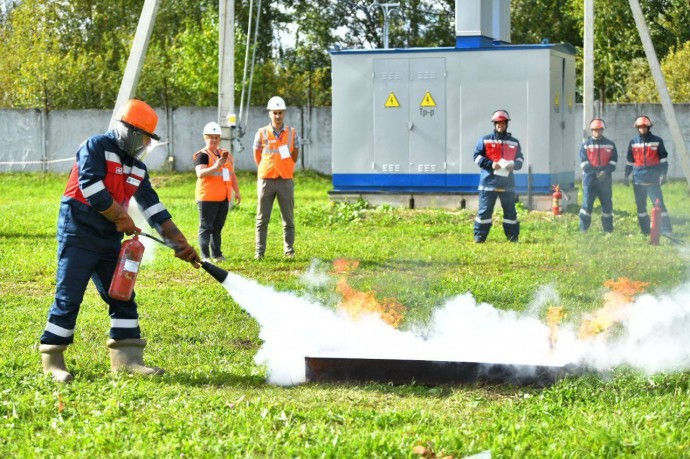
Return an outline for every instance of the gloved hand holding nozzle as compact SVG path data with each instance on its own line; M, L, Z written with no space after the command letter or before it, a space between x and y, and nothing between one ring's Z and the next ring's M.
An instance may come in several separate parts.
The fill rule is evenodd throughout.
M170 242L170 247L174 249L176 257L184 261L190 262L195 268L199 268L201 260L197 252L187 241L182 233L171 219L169 219L160 224L160 232L164 239Z

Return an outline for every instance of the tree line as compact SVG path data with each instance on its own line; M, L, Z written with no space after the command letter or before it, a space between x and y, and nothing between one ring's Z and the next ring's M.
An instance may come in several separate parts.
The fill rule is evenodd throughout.
M109 108L114 105L144 0L0 0L0 108L33 108L58 109ZM257 43L249 52L256 54L251 101L261 103L274 94L286 95L291 105L329 106L331 102L330 48L381 48L383 43L381 8L371 7L373 0L302 0L266 1L253 0L254 13L260 3ZM218 37L218 0L161 0L155 24L136 95L155 106L213 106L217 105ZM595 0L595 98L608 102L654 102L659 100L627 0ZM674 103L690 102L690 6L686 0L640 0ZM578 69L582 69L583 0L511 0L511 42L521 44L568 42L577 48ZM389 45L393 48L454 46L455 0L399 0L399 14L390 16ZM246 48L250 0L235 0L235 92L239 103Z

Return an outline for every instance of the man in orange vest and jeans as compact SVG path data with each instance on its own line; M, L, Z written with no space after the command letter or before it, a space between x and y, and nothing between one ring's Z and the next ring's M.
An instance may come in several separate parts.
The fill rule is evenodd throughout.
M268 228L274 202L277 197L283 224L284 256L290 258L294 258L294 187L293 180L294 166L298 158L300 143L295 129L284 124L284 119L286 108L285 102L281 97L275 96L268 101L267 108L271 122L257 131L254 141L254 155L258 170L257 192L258 200L256 223L256 241L255 258L259 260L263 259L265 254Z

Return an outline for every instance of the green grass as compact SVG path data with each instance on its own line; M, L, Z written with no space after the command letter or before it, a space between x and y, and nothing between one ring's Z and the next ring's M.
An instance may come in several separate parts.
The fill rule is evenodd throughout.
M488 450L496 457L649 457L662 458L687 457L690 446L690 380L688 372L648 376L620 367L603 376L570 377L549 388L486 385L438 387L312 383L293 387L278 387L265 383L265 370L252 360L261 346L259 325L209 275L176 260L166 249L155 250L155 259L143 267L137 283L142 330L149 343L146 360L169 371L157 380L110 373L106 343L109 324L107 309L90 286L80 312L75 342L65 355L76 381L60 386L41 376L38 342L53 295L56 260L55 222L65 175L4 174L0 183L0 456L5 457L417 457L412 448L421 444L439 456L462 457ZM361 262L349 279L353 287L396 299L408 307L403 329L423 324L446 299L469 292L479 301L503 310L524 311L544 286L552 286L571 321L603 305L603 281L624 277L649 283L648 292L662 294L688 281L689 208L686 182L674 182L663 188L674 225L674 242L662 237L661 246L650 246L638 230L631 188L614 187L615 233L602 234L597 208L591 231L582 235L577 229L577 206L559 218L543 212L520 212L521 243L507 244L500 225L495 225L485 245L472 244L472 211L411 210L332 204L328 201L329 178L301 172L296 179L297 259L283 261L280 220L277 207L270 226L267 256L263 262L254 262L255 179L251 174L240 173L243 203L229 215L224 233L225 269L281 290L313 295L330 304L334 292L309 288L300 280L315 259L326 265L339 257ZM155 186L183 232L196 244L197 218L193 174L155 175Z

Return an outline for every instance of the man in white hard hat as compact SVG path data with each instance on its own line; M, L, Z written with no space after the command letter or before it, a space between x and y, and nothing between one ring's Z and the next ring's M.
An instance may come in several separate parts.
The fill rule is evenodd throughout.
M218 262L226 261L222 252L221 235L232 202L239 204L241 200L239 185L234 170L234 160L229 151L220 148L221 128L217 122L210 122L205 125L203 132L205 147L193 155L194 166L197 177L195 192L195 200L197 204L199 213L199 226L198 237L202 260Z
M294 166L298 158L300 143L295 129L284 124L284 120L286 109L285 101L280 96L274 96L268 102L267 107L270 123L257 131L254 141L254 151L255 161L258 167L258 178L257 187L258 201L256 223L256 239L255 258L259 260L263 259L265 254L268 227L274 202L277 197L283 223L284 257L293 258L295 253L294 248L295 231L294 226L294 186L293 182Z

